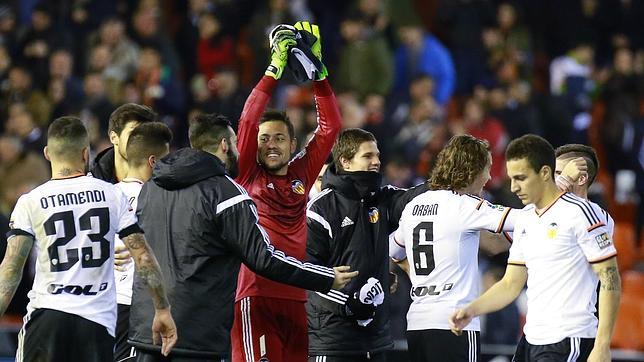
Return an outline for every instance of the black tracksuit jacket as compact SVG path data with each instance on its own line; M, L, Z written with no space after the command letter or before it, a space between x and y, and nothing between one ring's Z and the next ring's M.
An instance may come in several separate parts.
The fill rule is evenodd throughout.
M177 326L179 339L171 355L207 358L219 358L230 353L230 331L233 320L233 305L240 262L243 262L255 272L271 279L303 288L328 292L333 282L333 270L294 260L274 248L259 225L255 206L245 190L226 175L223 163L216 157L208 153L192 149L181 149L159 160L154 167L152 180L143 186L138 203L139 223L158 260L164 276L172 314ZM141 281L135 277L131 310L129 342L137 348L159 352L159 346L152 345L151 326L154 314L153 304Z
M307 212L307 252L309 260L324 265L348 265L360 274L340 291L325 293L309 292L307 307L309 334L309 354L313 356L319 355L340 356L359 355L365 357L369 354L378 353L391 348L393 343L389 328L389 235L397 229L401 214L406 204L417 195L427 190L426 183L407 190L389 186L380 187L382 176L376 172L337 172L332 164L323 176L322 187L326 189L310 202ZM348 316L344 304L347 297L359 291L371 276L380 280L385 293L384 303L376 308L374 320L364 327L358 325L355 318Z

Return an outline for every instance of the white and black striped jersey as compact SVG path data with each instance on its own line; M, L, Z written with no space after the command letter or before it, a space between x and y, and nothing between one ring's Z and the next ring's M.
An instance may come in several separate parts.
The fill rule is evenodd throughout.
M518 214L515 221L514 240L510 250L508 263L512 265L526 265L528 273L527 286L528 310L524 332L529 343L535 345L555 343L567 337L595 338L598 321L594 314L597 295L596 291L598 280L590 264L606 260L616 255L609 227L605 224L608 215L598 213L591 203L570 193L562 193L552 204L539 213L533 206Z
M390 245L390 256L395 259L408 259L410 268L410 277L412 284L411 294L412 302L407 317L409 330L440 329L449 329L448 318L456 309L464 306L479 296L478 254L480 230L486 230L499 233L504 230L512 230L513 225L510 208L491 204L480 198L447 190L436 190L423 193L409 202L403 211L399 226ZM480 321L476 317L465 330L480 331Z
M123 266L124 270L120 271L114 270L117 304L130 305L131 303L132 291L135 269L133 261L131 261ZM126 178L114 186L120 189L127 198L129 204L132 209L136 210L138 201L139 194L144 183L138 179ZM115 246L124 246L123 242L117 235L115 238Z
M105 326L110 334L114 337L116 318L116 301L113 268L113 241L117 231L123 237L139 230L135 213L121 191L113 185L89 176L81 176L72 178L51 180L20 197L11 216L10 235L29 235L34 238L37 251L37 259L34 283L29 295L28 315L36 309L44 308L57 310L77 315Z

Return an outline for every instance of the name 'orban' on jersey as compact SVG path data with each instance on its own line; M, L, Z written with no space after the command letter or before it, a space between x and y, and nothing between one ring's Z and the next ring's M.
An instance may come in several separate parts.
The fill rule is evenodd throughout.
M438 204L433 204L429 205L425 204L426 205L414 205L412 213L413 216L420 216L437 215L438 209Z
M106 197L103 190L86 190L81 192L72 193L58 194L46 196L40 198L40 205L42 209L47 209L50 207L56 207L72 205L81 205L87 203L106 202Z

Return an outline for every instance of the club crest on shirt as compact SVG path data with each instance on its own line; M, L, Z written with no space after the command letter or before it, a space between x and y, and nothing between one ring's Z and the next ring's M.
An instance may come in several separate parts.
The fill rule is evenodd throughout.
M374 224L378 222L379 218L379 211L376 207L372 207L369 211L369 221Z
M304 185L301 180L296 179L291 182L291 187L293 192L300 195L304 195L306 190L305 189Z
M553 239L557 236L558 224L553 222L548 225L547 232L547 236L549 239Z
M603 249L611 245L612 242L610 236L605 232L601 234L594 237L600 249Z

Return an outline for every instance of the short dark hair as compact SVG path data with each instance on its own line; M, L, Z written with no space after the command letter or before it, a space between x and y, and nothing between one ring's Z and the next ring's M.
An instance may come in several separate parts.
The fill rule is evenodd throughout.
M557 158L563 155L565 155L571 158L581 157L585 158L588 166L588 174L589 180L588 187L594 182L599 169L599 163L597 155L593 147L581 144L566 144L555 149L555 155Z
M438 154L436 163L431 173L429 182L432 189L441 190L456 190L465 188L472 184L478 175L483 171L487 164L490 151L489 142L469 135L458 135L452 137L444 148Z
M190 121L189 128L189 141L192 148L198 149L203 151L216 149L224 138L230 142L232 135L230 130L231 124L226 116L219 114L201 114L196 116Z
M47 137L47 146L49 154L55 157L67 158L68 157L74 157L84 148L89 147L89 140L88 133L80 118L72 116L64 116L56 119L49 125Z
M555 160L556 160L553 146L548 141L541 137L533 134L527 134L511 141L506 150L506 161L522 159L526 158L531 168L537 173L539 173L543 166L548 166L551 170L551 176L554 180Z
M133 103L128 103L120 106L110 114L108 129L108 133L114 131L119 137L128 122L132 122L145 123L157 121L157 114L150 107Z
M149 122L137 126L131 133L128 139L126 151L128 156L128 165L136 167L140 166L146 162L151 154L157 156L165 152L167 146L171 141L173 136L171 131L168 126L161 122Z
M375 137L372 133L359 128L350 128L342 131L339 135L337 141L332 150L333 160L337 170L343 170L341 162L341 158L344 158L348 160L354 157L362 143L370 141L377 142Z
M284 123L287 127L289 135L291 140L295 138L295 134L294 127L292 123L287 115L284 111L280 111L272 109L269 109L264 112L259 122L261 124L267 122L275 121Z

